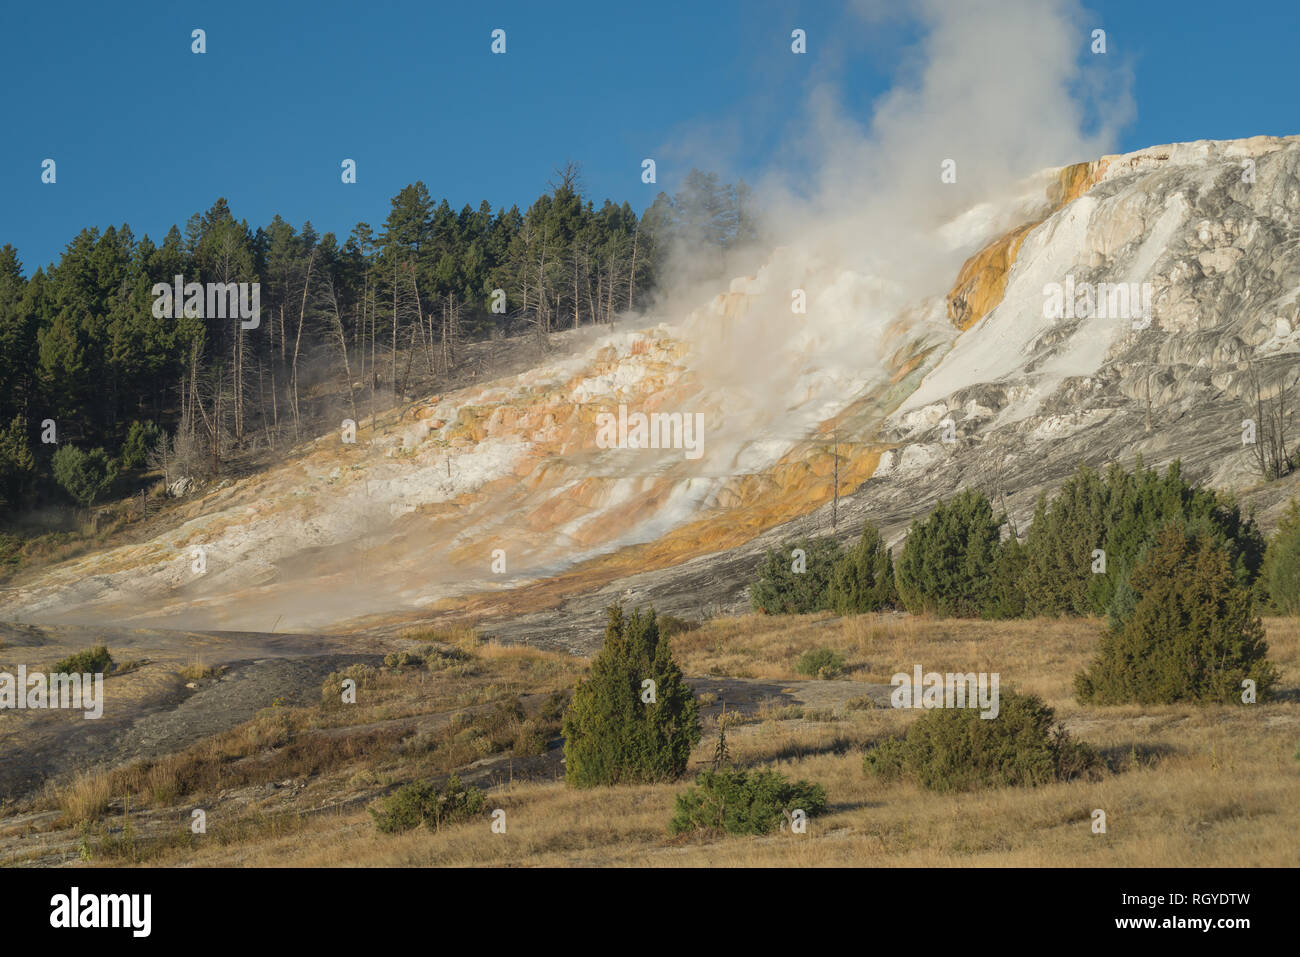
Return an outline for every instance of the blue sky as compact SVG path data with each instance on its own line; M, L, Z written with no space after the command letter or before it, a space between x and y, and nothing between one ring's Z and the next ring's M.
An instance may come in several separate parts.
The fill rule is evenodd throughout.
M156 239L222 195L254 228L278 214L344 236L358 220L382 224L392 195L417 178L454 203L528 204L544 189L554 167L571 158L581 162L587 194L645 207L659 189L671 189L692 164L714 167L726 178L755 178L814 83L835 82L850 112L865 120L914 36L896 22L867 27L838 0L778 3L767 0L500 2L145 2L49 2L6 8L0 37L0 71L9 106L0 129L0 243L15 244L28 273L54 259L81 227L123 223ZM1294 63L1300 32L1300 4L1275 0L1227 5L1196 0L1093 0L1086 21L1107 30L1110 54L1133 70L1137 115L1119 143L1123 151L1171 141L1300 132ZM789 55L790 29L807 30L809 54ZM358 162L358 183L342 185L339 164L346 157ZM659 184L642 185L640 161L657 158ZM490 31L507 30L507 55L490 55ZM207 54L192 55L190 33L197 26L207 31ZM57 160L57 184L40 183L42 159Z

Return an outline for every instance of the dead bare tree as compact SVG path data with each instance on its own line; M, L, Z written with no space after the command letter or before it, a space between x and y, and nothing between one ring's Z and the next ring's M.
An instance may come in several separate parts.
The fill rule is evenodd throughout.
M326 296L331 309L332 329L339 346L345 380L353 422L359 421L356 407L352 375L350 369L347 341L341 318L336 288L333 276L326 272Z
M311 276L317 249L313 247L310 254L303 283L303 290L291 366L292 398L292 405L294 417L295 441L301 440L300 423L299 397L298 361L311 281Z
M1252 364L1250 369L1254 396L1255 428L1255 441L1253 445L1253 455L1261 475L1266 480L1271 481L1285 476L1300 468L1300 451L1288 451L1286 441L1287 418L1289 414L1289 393L1295 382L1294 378L1289 384L1284 378L1278 381L1275 394L1266 396L1266 390L1261 380L1258 367Z

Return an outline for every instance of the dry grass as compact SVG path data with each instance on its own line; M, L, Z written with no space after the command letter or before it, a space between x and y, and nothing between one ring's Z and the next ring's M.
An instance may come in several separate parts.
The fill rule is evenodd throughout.
M247 722L172 754L81 774L63 785L48 785L40 805L62 810L59 827L99 823L114 805L161 812L178 804L214 807L225 793L290 781L310 783L315 794L450 772L493 754L537 755L560 729L549 695L569 689L584 666L580 660L554 652L476 642L462 673L430 673L427 669L373 670L356 705L301 708L271 707ZM170 850L186 852L192 841L154 840L152 849L101 838L98 858L139 863ZM243 810L227 818L222 841L238 844L244 831L252 835L295 830L282 821L268 823ZM531 714L519 706L522 695L531 696ZM460 635L462 648L471 641Z
M63 812L65 824L76 825L96 819L106 811L113 796L111 784L107 775L95 772L87 772L78 775L63 788L48 788L48 795Z
M200 864L335 866L523 865L752 866L1014 866L1285 866L1300 863L1293 835L1300 820L1300 773L1292 756L1296 726L1284 735L1260 733L1270 715L1211 711L1179 716L1141 742L1171 749L1165 757L1118 770L1097 783L1075 782L1034 789L1000 789L963 795L939 795L908 785L881 785L863 775L858 747L837 754L830 741L788 734L738 748L740 762L763 758L785 773L824 784L831 803L828 813L812 822L808 835L693 841L672 840L665 829L682 784L575 791L559 783L532 783L491 792L487 807L507 810L507 834L492 834L487 819L430 833L422 830L392 837L378 837L359 813L307 821L300 831L266 843L204 846L180 859ZM1123 745L1136 736L1116 726L1093 737ZM774 762L772 754L795 740L805 748L801 756ZM1091 813L1097 807L1107 812L1107 834L1092 834ZM870 737L870 727L854 728L853 738Z
M797 657L811 647L830 647L845 655L853 681L887 682L891 674L919 663L928 670L998 671L1006 684L1043 695L1076 736L1100 750L1110 770L1100 781L1075 781L1031 789L1004 788L957 795L931 793L909 783L883 783L862 773L861 753L868 744L903 730L917 715L886 708L845 707L833 717L771 701L728 727L728 746L737 765L768 767L824 785L831 805L801 836L780 832L764 838L680 839L666 833L675 797L687 783L575 791L558 781L532 781L489 789L487 808L506 810L507 833L492 834L488 820L392 836L378 835L360 806L324 813L209 813L209 835L194 841L160 840L148 854L113 852L113 860L234 866L573 865L626 866L1215 866L1300 864L1295 834L1300 828L1300 620L1266 620L1272 658L1282 670L1281 701L1247 707L1186 706L1082 708L1071 696L1071 678L1093 655L1101 623L1086 621L971 622L864 616L854 618L757 616L718 622L674 638L674 648L687 673L735 674L794 682ZM381 742L355 740L350 759L337 752L317 771L281 737L282 726L265 717L208 746L227 770L258 756L281 774L316 774L316 779L398 782L429 774L424 754L394 753ZM449 681L443 693L492 699L486 689L570 687L581 663L528 649L477 645L477 676ZM102 785L83 779L64 802L94 809L105 799ZM707 765L717 722L709 720L690 772ZM138 783L158 797L181 770ZM1092 810L1106 811L1107 833L1092 833ZM418 677L402 693L418 696ZM447 753L445 759L473 761L472 756ZM201 786L230 786L226 776ZM846 703L860 693L846 683Z
M179 676L188 681L196 681L218 677L225 669L221 667L208 666L203 663L201 658L197 658L178 670Z

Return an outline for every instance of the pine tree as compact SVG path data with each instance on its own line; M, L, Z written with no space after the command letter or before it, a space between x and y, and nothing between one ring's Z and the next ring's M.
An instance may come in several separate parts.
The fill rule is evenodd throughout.
M1103 476L1083 466L1048 500L1046 494L1040 496L1025 547L1024 591L1029 615L1093 615L1105 613L1118 597L1141 552L1150 544L1157 530L1169 521L1196 522L1228 552L1234 571L1246 585L1255 580L1262 560L1263 541L1257 526L1227 497L1184 481L1179 462L1171 463L1164 475L1143 467L1140 457L1132 474L1114 463Z
M702 735L695 699L671 653L668 640L660 638L654 610L625 617L617 602L608 609L609 618L603 647L592 662L588 676L578 683L564 721L566 780L571 786L580 787L673 780L684 773L691 751Z
M947 503L940 502L927 518L913 523L897 565L897 586L900 597L908 611L958 617L976 617L994 613L996 602L995 576L999 562L1000 530L1006 516L995 516L987 498L978 491L966 489Z
M1279 674L1266 659L1267 646L1261 621L1254 613L1252 591L1234 574L1229 553L1208 534L1177 522L1165 525L1128 580L1131 610L1116 617L1100 644L1098 655L1088 670L1075 677L1075 689L1080 701L1104 704L1135 702L1146 704L1185 701L1240 703L1245 678L1254 680L1258 700L1267 700Z
M117 466L100 447L86 453L71 445L62 445L52 458L52 469L57 482L77 501L87 507L91 506L99 495L111 487L117 475Z
M1282 614L1293 616L1300 615L1300 499L1292 499L1275 535L1269 542L1264 563L1263 577L1272 606Z
M860 541L835 564L829 583L829 604L839 614L853 614L878 611L898 604L892 556L885 546L875 525L868 522L864 527Z
M751 606L756 610L768 614L799 614L828 609L830 605L829 587L832 574L841 557L840 545L831 538L815 538L789 542L780 551L768 550L759 566L757 579L750 587Z
M8 425L0 430L0 490L7 504L12 508L20 501L24 490L34 474L35 464L28 440L26 423L21 415L15 415Z

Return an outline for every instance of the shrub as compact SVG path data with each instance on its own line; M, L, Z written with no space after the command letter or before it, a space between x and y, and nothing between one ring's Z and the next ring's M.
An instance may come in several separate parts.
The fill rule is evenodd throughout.
M1268 597L1275 609L1282 614L1292 616L1300 615L1300 500L1293 499L1274 536L1267 546L1262 575L1266 586Z
M878 611L898 604L892 557L874 524L866 523L859 543L849 550L834 566L829 583L828 604L839 614L852 614Z
M137 468L145 466L149 451L155 447L162 435L157 425L152 422L133 421L130 425L121 452L121 460L123 468Z
M1070 738L1061 725L1053 730L1054 712L1035 695L1023 695L1008 689L1000 693L998 717L987 719L975 708L937 708L926 712L900 737L889 738L866 751L863 770L884 780L911 780L934 791L959 791L1002 786L1032 786L1099 773L1102 764L1091 748Z
M413 782L403 786L379 802L379 806L368 809L378 830L383 833L400 833L414 828L422 823L431 830L438 830L441 826L466 820L481 813L485 806L485 794L476 787L463 787L457 775L452 775L443 788L437 788L432 783Z
M751 604L756 611L771 614L812 612L829 608L829 583L836 564L842 555L837 542L828 537L789 542L780 552L769 549L758 568L758 577L750 589ZM799 559L793 555L796 548L804 553Z
M421 659L406 651L397 651L386 654L383 660L385 667L396 670L413 667L422 663Z
M101 644L89 649L82 650L56 663L50 670L50 674L87 674L104 673L111 670L114 662L106 646Z
M826 679L835 677L842 673L845 665L845 660L842 655L830 649L824 648L810 649L802 655L796 665L796 671L801 674L812 677Z
M425 668L431 671L439 671L470 659L473 656L458 648L441 648L432 644L427 644L410 651L397 651L387 654L384 658L384 666L394 670L403 670Z
M88 453L70 445L62 445L52 456L52 467L54 476L59 485L75 500L86 507L92 505L95 499L112 485L117 475L117 466L102 449L97 448Z
M660 638L653 609L625 618L618 603L610 606L604 646L592 662L588 676L577 684L564 720L566 780L571 786L586 787L620 783L666 781L683 775L691 751L702 735L694 698L671 654L668 640ZM642 702L644 680L654 681L654 703Z
M735 835L764 835L779 825L788 813L801 808L810 818L826 810L826 800L823 787L801 780L792 783L784 776L772 770L750 771L722 769L702 771L697 775L694 786L677 796L674 813L669 825L670 833L677 834L695 831L724 832Z
M1027 562L1027 549L1013 534L999 546L993 574L993 579L984 613L986 618L1004 620L1026 617L1027 609L1027 596L1023 584Z
M926 519L913 522L896 569L898 593L907 610L914 614L928 612L942 616L979 617L991 613L994 605L996 571L1000 547L1000 529L1006 517L995 517L988 499L978 491L966 489L947 503L940 502Z
M678 634L696 630L701 627L700 622L683 619L672 615L662 614L657 617L660 636L666 640Z
M1098 655L1088 670L1076 676L1075 688L1079 701L1102 704L1133 702L1148 704L1187 701L1239 702L1244 678L1254 679L1259 700L1267 700L1278 677L1275 667L1265 659L1267 648L1262 623L1254 614L1252 592L1233 572L1228 553L1207 534L1172 524L1159 531L1156 542L1130 576L1131 599L1120 596L1124 606L1101 641Z
M321 685L322 707L330 707L341 704L343 683L345 679L353 679L358 691L371 687L378 674L377 669L363 663L357 663L348 666L341 671L330 673Z

